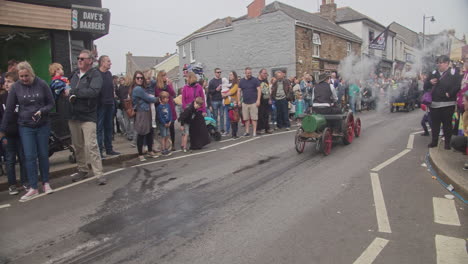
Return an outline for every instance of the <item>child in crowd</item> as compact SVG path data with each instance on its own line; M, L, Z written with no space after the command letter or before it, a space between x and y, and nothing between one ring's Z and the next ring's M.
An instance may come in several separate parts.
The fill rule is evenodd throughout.
M303 98L302 94L299 90L299 92L296 92L296 101L294 102L295 106L295 119L297 124L301 123L299 119L304 115L305 109L305 102Z
M179 117L178 121L180 122L180 128L182 132L182 148L183 152L188 152L188 148L187 143L189 132L190 134L191 149L199 149L210 142L208 130L206 127L204 119L201 113L197 109L201 108L204 103L204 99L201 97L197 97L194 101L186 107Z
M26 192L29 190L26 171L26 167L24 165L25 158L19 135L18 126L15 122L8 124L5 132L6 136L0 140L5 151L6 169L9 187L9 195L15 195L19 194L19 190L17 184L15 165L17 157L19 162L20 170L20 178L21 184ZM8 94L13 84L18 80L18 75L14 72L7 72L5 75L5 80L4 87L6 92L0 95L0 101L1 105L0 114L0 122L3 118ZM18 115L18 106L13 114Z
M169 93L163 90L160 94L160 103L157 109L157 115L160 127L161 147L161 154L164 156L168 156L172 154L169 150L169 128L172 122L172 115L169 104Z
M238 130L238 123L240 119L239 110L238 111L237 103L233 102L231 104L228 112L231 125L232 137L233 139L237 139L238 138L237 134Z
M423 128L424 132L421 136L428 136L430 135L428 129L426 122L427 124L428 122L431 127L431 121L429 112L429 108L424 104L421 104L421 110L423 110L425 112L423 117L421 121L421 124Z
M57 100L61 94L65 96L68 90L71 89L69 80L65 77L64 76L63 66L61 64L57 63L53 63L49 65L49 73L52 78L50 85L51 90L55 100Z
M222 81L221 88L222 86L221 93L223 96L228 94L230 90L231 86L231 84L229 84L229 82L227 78L222 78ZM231 100L230 96L229 99Z

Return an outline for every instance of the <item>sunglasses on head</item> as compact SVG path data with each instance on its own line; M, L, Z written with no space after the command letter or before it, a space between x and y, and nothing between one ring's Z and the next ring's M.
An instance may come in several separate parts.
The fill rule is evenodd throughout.
M77 57L78 62L79 61L82 61L86 59L91 59L89 58Z

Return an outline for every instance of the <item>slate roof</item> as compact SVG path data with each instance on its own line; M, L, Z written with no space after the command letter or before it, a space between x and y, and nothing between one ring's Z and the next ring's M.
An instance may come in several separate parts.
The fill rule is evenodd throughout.
M186 37L177 42L178 43L184 41L188 39L192 36L196 34L213 30L220 29L230 26L231 26L232 22L235 18L231 17L224 17L226 18L216 19L208 24L197 30L192 33Z
M174 67L174 68L170 70L166 73L168 78L173 81L175 81L179 80L179 66L178 66Z
M337 24L356 21L367 20L384 28L386 27L369 17L349 7L340 7L342 8L337 8L337 13L336 22Z
M415 47L419 46L419 38L418 33L415 32L407 28L396 22L392 22L390 25L390 30L398 34L399 35L401 35L407 44L413 47Z
M135 67L135 70L147 70L152 68L156 65L160 63L165 60L169 56L159 57L139 56L131 56L132 63Z

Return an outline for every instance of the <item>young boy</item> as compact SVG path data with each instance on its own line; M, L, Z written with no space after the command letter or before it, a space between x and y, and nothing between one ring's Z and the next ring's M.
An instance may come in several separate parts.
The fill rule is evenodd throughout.
M182 133L182 149L184 153L188 152L187 146L187 142L188 138L190 125L194 115L195 115L196 110L203 106L204 102L203 98L201 97L197 97L192 103L187 106L185 110L181 113L178 120L180 124L180 128Z
M70 84L68 78L64 77L64 73L62 64L57 63L53 63L49 65L49 73L52 78L52 80L50 84L51 89L55 100L57 100L61 94L62 96L63 92L65 92L65 96L70 88L71 88L69 84Z
M15 121L15 123L8 124L6 134L6 136L0 140L5 151L6 168L8 180L9 188L9 195L17 195L19 192L17 185L15 165L16 161L16 157L18 157L20 168L20 174L21 184L26 191L29 189L28 184L25 166L24 167L24 162L25 158L18 131L18 126ZM7 72L5 75L5 82L4 84L6 92L0 95L1 110L0 108L0 120L4 119L4 112L6 104L7 97L10 90L12 86L18 79L17 73L12 72ZM18 114L17 109L14 114L17 116Z
M169 150L169 128L172 122L172 115L169 104L168 105L169 99L169 93L163 90L160 94L160 103L157 109L157 115L159 124L161 141L161 154L164 156L168 156L172 154Z

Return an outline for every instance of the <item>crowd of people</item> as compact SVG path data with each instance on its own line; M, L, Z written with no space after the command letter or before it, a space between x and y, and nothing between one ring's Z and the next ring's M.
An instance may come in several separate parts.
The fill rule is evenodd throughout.
M446 147L466 151L468 131L468 114L463 111L468 108L468 78L466 61L463 79L461 72L449 67L448 56L438 57L438 69L428 75L421 75L419 79L390 78L383 75L370 74L368 80L344 80L335 72L320 74L317 79L305 72L302 77L287 77L284 71L277 70L270 79L267 69L261 69L255 77L251 68L246 66L242 79L234 70L224 77L221 68L214 69L214 78L209 81L184 68L185 85L176 91L164 71L159 71L155 78L151 72L136 71L131 78L113 76L110 71L112 63L108 56L101 56L96 60L90 50L82 50L77 58L78 67L68 78L64 76L63 66L53 62L48 69L52 80L49 85L35 75L34 71L28 62L10 61L8 71L2 77L1 103L0 116L1 120L0 135L4 154L10 194L15 195L21 190L27 191L19 201L26 201L39 195L38 181L40 173L44 193L54 192L49 183L49 153L48 148L50 129L49 113L54 110L67 120L77 164L77 172L71 175L72 181L78 181L90 176L89 164L98 184L103 186L107 181L103 173L102 158L119 154L112 145L115 132L122 134L137 151L139 161L171 155L178 140L183 153L202 148L211 141L204 117L213 117L223 137L239 138L239 125L245 126L244 137L254 136L280 129L290 130L292 122L300 123L301 117L312 112L323 114L339 114L349 107L354 113L365 107L372 110L379 103L391 103L394 90L403 91L415 98L424 97L423 93L431 93L432 101L421 105L426 110L422 124L430 122L432 130L432 139L429 147L437 147L441 123ZM457 120L457 135L460 127L460 134L452 139L452 119ZM20 165L20 189L17 182L15 167L17 159ZM176 139L176 127L180 129L181 139ZM154 143L155 138L160 140L157 148ZM424 135L430 135L426 127Z

